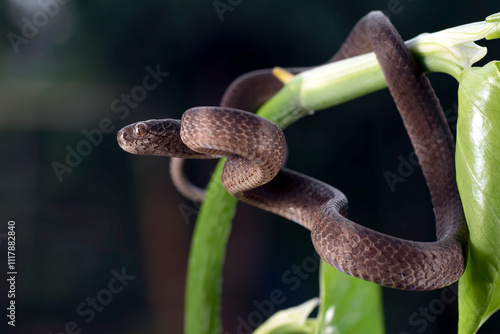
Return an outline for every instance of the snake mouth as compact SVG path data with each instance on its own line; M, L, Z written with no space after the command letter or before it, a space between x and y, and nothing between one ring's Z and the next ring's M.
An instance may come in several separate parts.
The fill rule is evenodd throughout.
M117 136L117 141L119 145L122 149L125 149L126 144L129 139L129 135L126 130L126 127L118 131Z
M117 134L117 141L120 147L125 151L129 153L136 154L138 153L134 143L137 139L134 135L133 132L133 127L129 126L126 126L118 131Z
M117 141L120 147L125 151L132 154L144 155L148 154L148 140L144 138L138 138L134 133L134 126L128 126L125 127L118 131L117 136Z

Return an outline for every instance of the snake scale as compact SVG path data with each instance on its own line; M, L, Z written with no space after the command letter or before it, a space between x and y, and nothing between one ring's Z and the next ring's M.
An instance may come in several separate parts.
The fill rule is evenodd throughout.
M397 238L364 227L347 219L347 199L339 190L318 180L283 167L286 159L286 142L283 132L274 124L250 112L275 94L283 85L267 70L254 71L238 78L227 88L219 107L196 107L185 111L181 120L165 119L140 122L124 127L117 135L118 144L126 151L135 154L169 156L181 159L172 159L171 170L175 183L183 194L201 200L204 194L202 190L191 187L182 174L182 159L208 159L227 156L222 175L222 182L227 191L242 201L287 218L309 229L314 247L323 260L344 273L392 288L417 291L438 289L459 280L465 268L467 231L462 207L456 184L454 158L454 141L439 102L427 78L414 60L397 31L382 13L376 11L368 14L358 22L340 49L330 61L335 61L374 51L415 150L430 192L435 214L437 240L433 242L419 242ZM289 72L298 73L308 68L292 68Z

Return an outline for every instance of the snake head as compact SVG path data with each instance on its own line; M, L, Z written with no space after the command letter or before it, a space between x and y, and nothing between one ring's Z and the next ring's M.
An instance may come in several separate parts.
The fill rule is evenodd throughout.
M188 148L182 141L180 137L180 131L181 125L180 120L168 119L152 119L154 120L143 121L131 124L121 129L117 134L117 141L121 148L129 153L141 155L150 155L188 158L199 154Z

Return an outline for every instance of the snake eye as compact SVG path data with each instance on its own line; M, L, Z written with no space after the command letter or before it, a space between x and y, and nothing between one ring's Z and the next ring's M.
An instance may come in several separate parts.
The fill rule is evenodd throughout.
M147 134L147 128L146 124L145 124L141 122L141 123L136 124L134 128L134 133L137 137L141 137Z

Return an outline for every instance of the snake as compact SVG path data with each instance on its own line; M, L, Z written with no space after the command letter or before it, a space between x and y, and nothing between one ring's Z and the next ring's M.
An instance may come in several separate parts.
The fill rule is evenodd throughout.
M169 119L156 119L129 124L117 133L117 141L122 149L133 154L165 156L172 157L171 173L182 193L194 199L203 200L204 191L191 186L182 172L183 159L211 159L227 157L222 172L222 183L228 192L240 200L293 221L310 230L312 242L318 254L325 262L344 273L391 288L416 291L422 291L438 289L456 282L465 271L468 233L457 185L454 160L455 143L439 101L428 79L405 45L403 40L388 18L379 11L373 11L364 16L355 26L339 50L329 61L336 61L371 52L375 54L411 141L429 189L434 210L437 240L425 242L402 239L367 228L348 219L348 202L346 196L338 189L317 179L286 168L287 145L284 134L276 125L252 112L284 86L272 74L270 69L250 72L236 79L225 92L219 106L204 106L190 108L183 113L181 120ZM303 72L308 67L288 69L293 73Z

